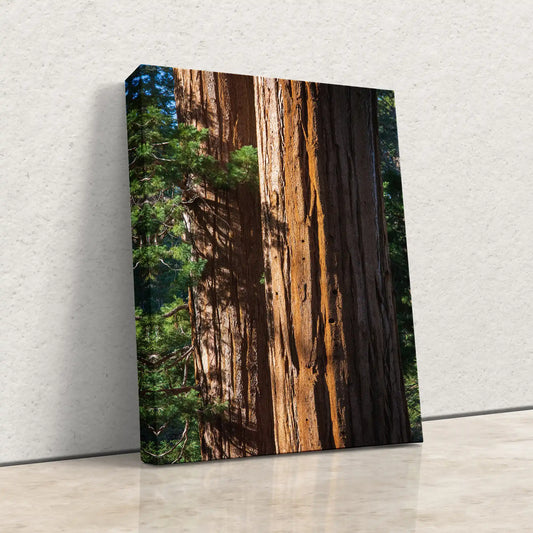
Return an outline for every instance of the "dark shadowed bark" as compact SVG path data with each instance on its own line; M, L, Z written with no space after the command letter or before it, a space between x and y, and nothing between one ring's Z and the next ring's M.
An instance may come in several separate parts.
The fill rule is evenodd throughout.
M264 271L261 240L259 191L256 184L244 183L232 189L217 188L205 181L187 192L184 202L187 206L194 253L207 262L198 285L189 292L197 385L205 403L228 402L228 409L223 415L200 419L201 454L203 459L210 459L274 453L271 391L268 357L265 295L261 280ZM231 152L245 145L256 145L256 130L254 112L253 79L248 77L174 68L175 90L178 121L210 130L206 152L220 161L222 165L227 164Z
M267 300L276 451L289 452L410 441L410 431L403 383L384 214L382 185L379 173L375 92L371 90L273 79L255 78L255 93Z

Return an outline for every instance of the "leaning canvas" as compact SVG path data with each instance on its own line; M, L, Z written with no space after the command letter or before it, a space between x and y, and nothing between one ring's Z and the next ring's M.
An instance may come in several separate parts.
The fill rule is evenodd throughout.
M308 82L142 65L126 81L128 144L142 461L161 464L422 441L422 437L394 97L391 91Z

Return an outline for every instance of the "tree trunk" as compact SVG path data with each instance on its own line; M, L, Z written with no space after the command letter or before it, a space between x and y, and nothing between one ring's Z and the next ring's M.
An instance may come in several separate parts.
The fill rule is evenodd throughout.
M235 190L220 189L204 181L192 191L188 212L196 257L207 260L200 282L189 292L197 384L204 403L227 402L229 407L222 415L200 418L201 453L203 459L227 458L270 453L274 451L271 391L268 357L265 294L261 281L264 271L261 241L260 201L258 188L252 184L239 184ZM249 77L174 68L175 88L178 122L210 129L206 152L220 161L222 165L227 164L231 152L245 145L256 145L256 132L254 112L253 79Z
M379 444L408 442L410 433L401 366L398 333L393 297L381 179L379 173L375 92L371 90L273 79L255 78L255 97L263 225L264 254L276 449L278 453Z

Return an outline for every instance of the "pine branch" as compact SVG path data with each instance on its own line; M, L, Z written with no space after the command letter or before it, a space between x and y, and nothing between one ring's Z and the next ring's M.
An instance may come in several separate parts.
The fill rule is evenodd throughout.
M180 304L170 311L161 315L164 318L168 318L174 315L178 312L182 310L188 309L189 307L188 303L184 303L186 304Z
M188 303L184 303L186 304L180 304L170 311L161 315L162 318L168 318L174 315L178 312L182 310L188 309L189 306ZM140 320L144 317L139 316L135 316L135 320Z
M168 395L180 395L180 394L188 392L192 390L198 390L196 386L184 386L186 387L170 388L164 389L160 389L160 392L164 392Z
M186 346L179 349L164 355L156 354L151 354L145 357L141 358L141 360L152 367L158 366L175 357L178 355L180 356L172 363L178 363L184 360L188 359L193 350L193 346Z
M165 452L161 454L153 454L146 450L141 450L145 453L155 458L161 458L169 454L177 448L179 444L181 444L185 439L184 446L186 445L189 423L189 421L186 421L185 427L181 437L176 443L175 445ZM183 453L183 449L178 459L178 460L182 457Z

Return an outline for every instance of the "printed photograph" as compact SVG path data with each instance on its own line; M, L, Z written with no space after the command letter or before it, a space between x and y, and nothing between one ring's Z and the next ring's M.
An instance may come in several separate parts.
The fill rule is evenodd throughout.
M146 463L165 464L422 441L422 432L394 95L393 91L281 79L142 65L126 81L129 172L141 434L141 458Z

